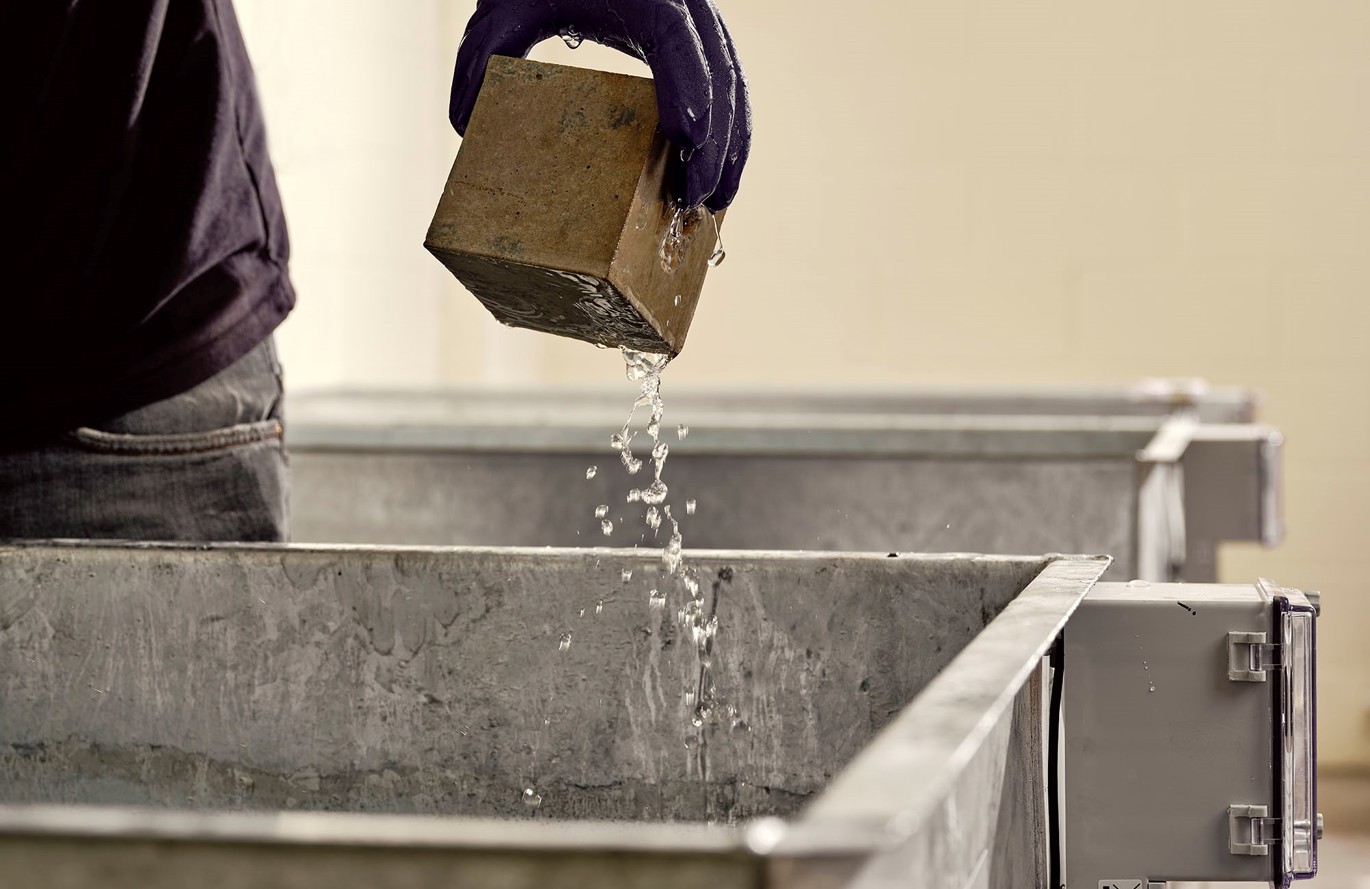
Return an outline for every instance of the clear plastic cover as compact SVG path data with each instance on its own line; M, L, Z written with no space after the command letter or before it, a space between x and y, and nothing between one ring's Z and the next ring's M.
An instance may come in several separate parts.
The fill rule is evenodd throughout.
M1281 632L1286 654L1283 665L1282 738L1282 839L1281 848L1285 873L1295 879L1308 879L1317 873L1316 801L1316 776L1315 615L1311 608L1289 605L1281 614Z

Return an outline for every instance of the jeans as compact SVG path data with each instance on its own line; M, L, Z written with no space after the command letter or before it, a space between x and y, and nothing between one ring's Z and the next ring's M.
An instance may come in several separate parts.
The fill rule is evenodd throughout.
M287 471L282 410L283 385L273 341L270 337L241 360L197 387L97 426L77 428L45 446L26 451L0 452L0 538L95 538L161 541L285 541L288 533Z

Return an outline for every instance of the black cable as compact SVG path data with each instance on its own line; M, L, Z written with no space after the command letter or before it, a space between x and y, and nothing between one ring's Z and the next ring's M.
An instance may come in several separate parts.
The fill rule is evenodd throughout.
M1048 738L1047 783L1049 861L1049 886L1053 889L1065 889L1062 877L1060 811L1060 787L1059 772L1061 723L1064 677L1064 633L1056 638L1047 658L1051 669L1051 688L1048 712Z

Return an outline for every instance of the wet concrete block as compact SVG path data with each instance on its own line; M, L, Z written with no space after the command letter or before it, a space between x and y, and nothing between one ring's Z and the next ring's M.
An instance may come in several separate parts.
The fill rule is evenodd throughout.
M706 210L677 219L667 182L671 147L659 131L654 86L650 79L493 56L464 139L425 241L425 246L503 323L612 346L676 355L683 346L717 239L715 226Z

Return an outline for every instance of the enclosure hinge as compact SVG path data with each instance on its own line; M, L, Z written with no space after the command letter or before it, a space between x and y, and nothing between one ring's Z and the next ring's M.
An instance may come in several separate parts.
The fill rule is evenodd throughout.
M1279 669L1283 664L1283 651L1279 644L1266 642L1266 632L1242 632L1232 631L1227 634L1228 662L1227 676L1231 681L1265 682L1267 671Z
M1280 818L1268 817L1268 807L1261 805L1229 805L1228 810L1229 832L1229 852L1234 855L1264 856L1269 854L1269 846L1278 843L1280 839Z

